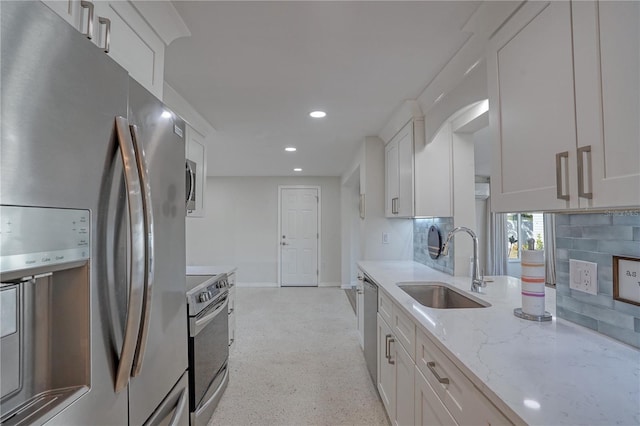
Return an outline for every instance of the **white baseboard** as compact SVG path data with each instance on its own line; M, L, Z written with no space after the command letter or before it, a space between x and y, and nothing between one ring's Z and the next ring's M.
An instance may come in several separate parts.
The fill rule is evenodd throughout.
M278 283L272 282L237 282L236 285L238 287L260 288L265 288L263 287L272 288L277 288L279 287Z
M318 287L339 287L342 285L338 282L320 282L318 285Z
M254 288L277 288L281 286L278 283L272 282L237 282L236 285L237 287ZM341 284L337 282L320 282L317 287L341 287ZM312 287L314 286L309 286Z

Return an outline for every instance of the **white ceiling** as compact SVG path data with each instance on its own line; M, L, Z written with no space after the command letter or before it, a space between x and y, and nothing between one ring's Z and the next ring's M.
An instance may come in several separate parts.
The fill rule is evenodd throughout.
M416 99L470 36L461 30L480 3L451 1L401 2L397 1L377 2L314 2L174 1L175 6L191 32L191 37L178 39L168 46L165 55L165 80L197 110L217 130L208 150L208 174L212 176L294 176L293 167L301 167L306 176L338 176L345 170L365 136L378 134L393 112L405 99ZM308 113L315 109L325 110L328 116L321 120L309 118ZM284 152L284 146L296 146L299 150L292 154Z

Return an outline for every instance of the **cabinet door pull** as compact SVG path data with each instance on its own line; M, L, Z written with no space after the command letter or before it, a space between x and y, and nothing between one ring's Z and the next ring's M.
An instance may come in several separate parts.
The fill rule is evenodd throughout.
M590 161L591 149L591 145L588 146L580 147L577 151L578 160L577 164L578 168L578 196L582 198L591 199L593 198L593 192L585 192L584 165L584 155L586 152L589 156Z
M562 165L562 159L565 158L568 162L569 152L567 151L559 153L556 154L556 177L557 197L558 199L567 200L567 202L570 198L568 194L564 195L563 187L563 183L564 179L563 180Z
M399 198L398 197L394 197L392 200L392 214L398 214L398 202Z
M81 8L85 8L88 9L88 14L87 31L84 35L89 39L92 39L93 33L94 10L94 4L89 1L83 0L80 2Z
M444 384L448 384L450 383L448 378L441 378L435 369L435 362L427 362L427 366L428 368L433 374L439 382L439 383Z
M109 53L110 47L110 43L111 23L110 19L103 17L99 17L99 23L105 25L105 33L104 44L103 49L105 53Z
M393 335L386 335L387 341L386 350L388 363L392 365L396 363L391 358L391 347L390 349L391 343L395 342L395 339L391 336Z

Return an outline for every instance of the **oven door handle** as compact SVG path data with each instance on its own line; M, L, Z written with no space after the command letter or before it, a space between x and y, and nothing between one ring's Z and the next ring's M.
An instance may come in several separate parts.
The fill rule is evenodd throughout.
M226 313L228 305L228 298L226 295L223 300L219 302L211 312L207 314L200 318L196 318L193 322L190 328L190 337L194 337L210 322L219 314L224 311Z

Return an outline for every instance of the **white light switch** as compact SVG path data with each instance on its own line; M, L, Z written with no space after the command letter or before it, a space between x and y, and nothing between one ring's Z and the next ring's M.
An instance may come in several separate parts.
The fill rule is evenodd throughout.
M597 295L597 263L583 261L570 259L570 288L576 290L585 292L590 294Z
M384 244L388 244L389 242L389 238L388 233L384 233L383 231L382 236L382 243Z

